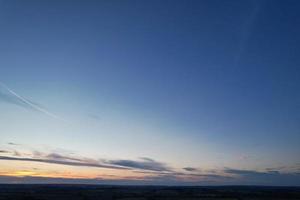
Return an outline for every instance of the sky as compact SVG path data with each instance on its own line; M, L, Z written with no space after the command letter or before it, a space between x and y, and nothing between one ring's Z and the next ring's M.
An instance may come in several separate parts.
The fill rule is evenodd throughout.
M89 1L77 0L44 1L0 0L0 183L67 183L161 185L277 185L300 186L300 25L300 2L296 0L226 0L163 0L113 0Z

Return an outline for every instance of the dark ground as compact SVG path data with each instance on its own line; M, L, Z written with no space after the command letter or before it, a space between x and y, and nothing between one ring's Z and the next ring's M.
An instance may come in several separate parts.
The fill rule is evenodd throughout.
M17 200L65 200L69 199L74 200L135 200L182 200L211 200L215 199L224 200L241 200L245 199L250 200L269 200L274 199L279 200L291 199L296 200L300 200L300 187L267 187L245 186L234 186L212 187L173 187L151 186L109 186L87 185L0 185L0 200L6 199Z

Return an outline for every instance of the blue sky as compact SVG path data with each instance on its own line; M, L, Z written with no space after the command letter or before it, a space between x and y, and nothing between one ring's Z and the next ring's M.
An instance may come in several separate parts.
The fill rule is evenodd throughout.
M278 172L282 176L287 176L285 185L300 185L299 171L300 137L300 71L299 67L300 33L300 4L297 0L277 1L270 0L226 1L214 0L206 1L25 1L1 1L0 2L0 148L4 157L0 161L5 167L0 168L1 176L24 180L38 177L49 181L54 171L75 173L80 169L53 164L53 160L70 161L76 157L76 162L87 162L87 158L105 164L119 165L116 160L135 162L153 166L159 163L171 167L175 180L161 174L151 174L154 183L181 184L227 184L223 177L237 176L229 184L281 184L280 179L265 181L265 177L260 174L253 179L250 175ZM109 173L87 167L80 178L92 181ZM119 178L112 183L130 182L136 177L135 172L128 177L118 177L120 172L110 172ZM177 177L176 173L186 173L185 167L193 168L193 176ZM223 176L217 180L203 180L203 174ZM42 166L35 160L21 160L25 159L53 159ZM62 157L50 157L54 152ZM62 173L62 180L69 178ZM242 174L246 175L245 180L241 181ZM31 167L24 169L24 163ZM105 181L112 181L105 175Z

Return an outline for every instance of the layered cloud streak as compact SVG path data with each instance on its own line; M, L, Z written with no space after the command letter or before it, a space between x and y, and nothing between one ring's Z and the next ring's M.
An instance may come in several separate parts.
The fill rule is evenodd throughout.
M33 151L30 153L24 153L14 150L1 149L0 154L0 161L14 161L51 164L60 165L80 167L87 167L123 171L127 171L138 176L135 177L134 175L120 179L119 180L117 174L113 180L106 177L83 178L78 180L77 182L95 183L136 184L145 184L186 185L214 185L218 184L229 185L241 184L258 185L300 185L300 171L288 172L284 172L266 169L261 171L227 168L222 169L209 172L193 167L186 167L181 169L177 169L166 164L146 157L143 157L137 160L121 159L98 159L76 156L68 154L54 152L46 153L38 151ZM18 177L8 176L4 174L0 174L0 183L4 180L13 180L17 179L22 182L31 182L29 181L46 183L59 180L62 183L72 183L73 180L63 177L54 179L50 177L41 177L37 178L28 176L22 178Z

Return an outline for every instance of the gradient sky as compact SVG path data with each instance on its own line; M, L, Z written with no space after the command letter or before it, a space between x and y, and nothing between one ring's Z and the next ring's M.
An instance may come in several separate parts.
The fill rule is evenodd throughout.
M136 0L78 1L64 0L44 1L0 0L0 183L77 183L144 184L216 185L229 184L300 185L300 11L300 2L296 0L244 0L210 0L188 1L162 0L140 1Z

